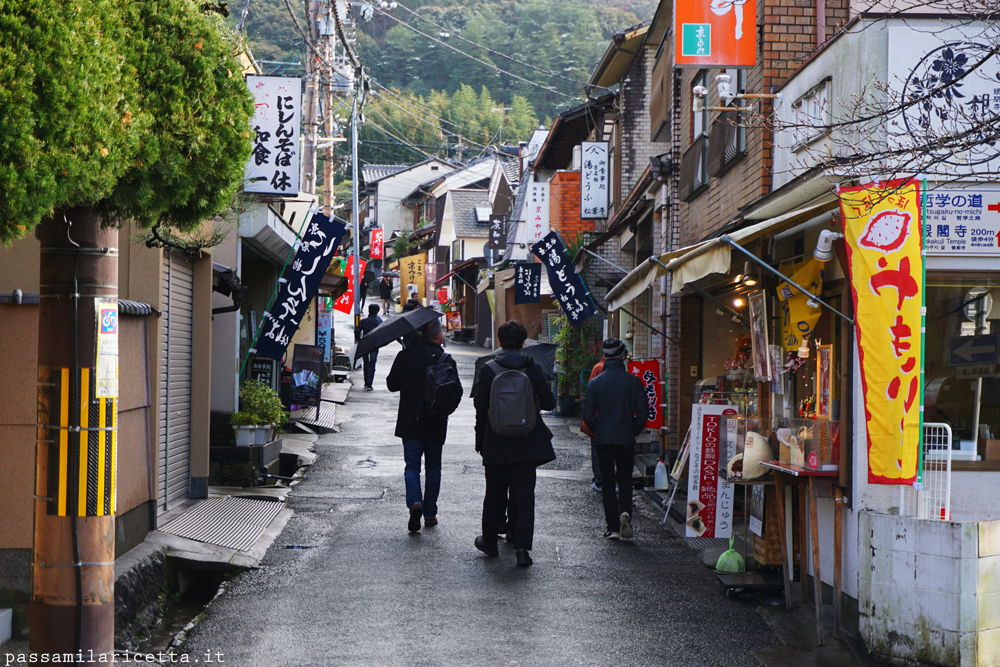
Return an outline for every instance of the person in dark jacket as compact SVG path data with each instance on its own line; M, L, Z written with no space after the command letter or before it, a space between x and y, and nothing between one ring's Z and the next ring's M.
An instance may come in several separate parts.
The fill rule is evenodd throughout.
M534 431L520 438L504 438L493 432L488 418L495 370L488 364L481 368L475 391L474 405L476 410L476 449L481 454L485 469L486 485L482 521L482 534L475 539L475 547L490 556L498 556L497 539L500 517L507 511L507 530L512 533L518 566L532 565L529 552L532 548L534 521L534 492L537 467L556 459L551 442L552 434L538 414ZM529 378L539 410L553 410L557 402L540 369L529 356L521 351L528 334L524 326L513 320L499 326L498 337L502 350L495 355L495 360L502 368L519 370ZM507 500L508 488L513 500L508 507Z
M440 489L443 445L446 439L448 418L432 419L421 413L420 401L428 367L437 364L443 353L443 334L439 320L434 320L420 328L421 341L397 353L387 380L387 388L392 392L400 392L395 434L402 439L404 449L406 501L409 512L408 530L419 532L421 515L427 527L437 525L437 501ZM420 475L421 458L423 458L426 478L424 490L421 494ZM446 362L455 367L455 361L449 356Z
M641 379L627 372L624 361L626 347L619 339L609 338L603 344L604 365L602 373L588 383L582 406L583 421L593 433L603 482L602 492L607 530L603 537L610 539L630 539L634 533L631 525L633 452L636 436L644 429L647 420L648 404Z
M379 309L378 305L373 304L368 307L369 316L361 320L354 333L356 343L360 341L363 336L368 334L383 321L378 317ZM363 356L364 376L364 386L366 391L373 391L373 383L378 352L378 348Z
M382 311L388 315L389 310L392 299L392 280L387 276L383 275L379 283L378 289L380 298L382 302Z
M360 302L362 310L365 306L365 303L373 274L365 272L362 276L359 282Z
M402 336L398 341L402 345L404 349L419 343L421 339L421 335L419 331L413 331ZM410 312L420 307L420 302L414 299L408 299L402 307L402 312Z

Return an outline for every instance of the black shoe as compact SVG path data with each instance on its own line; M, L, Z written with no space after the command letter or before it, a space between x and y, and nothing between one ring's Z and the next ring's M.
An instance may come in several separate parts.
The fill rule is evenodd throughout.
M482 535L475 537L474 543L475 547L482 552L491 557L495 557L499 555L498 549L495 543L490 545Z
M520 548L516 550L516 562L517 566L524 567L530 566L533 562L531 558L527 549Z
M421 520L423 508L421 503L415 503L410 509L410 514L408 524L408 530L412 533L419 532L421 525Z

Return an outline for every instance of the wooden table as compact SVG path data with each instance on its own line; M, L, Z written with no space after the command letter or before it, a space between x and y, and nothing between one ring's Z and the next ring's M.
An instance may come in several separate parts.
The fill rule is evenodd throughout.
M768 462L760 464L776 471L775 487L779 514L779 530L783 568L783 581L787 608L792 608L791 582L793 554L789 553L786 536L784 488L789 483L798 487L800 512L808 511L809 517L814 575L814 590L818 644L824 645L823 605L822 586L818 540L817 500L820 496L817 487L821 484L829 484L832 492L830 496L834 501L834 568L833 601L835 625L835 634L839 635L841 612L841 573L843 518L843 498L841 489L833 485L833 480L839 477L839 472L812 470L790 464L775 462ZM805 529L800 520L799 543L801 562L800 570L802 603L806 601L807 554L808 550Z

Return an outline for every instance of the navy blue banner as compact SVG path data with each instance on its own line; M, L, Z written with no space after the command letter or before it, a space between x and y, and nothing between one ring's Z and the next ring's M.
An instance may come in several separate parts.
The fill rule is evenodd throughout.
M528 264L518 264L515 268L514 302L516 305L538 303L540 302L540 282L542 265L537 263L532 263Z
M281 285L276 299L268 312L264 314L260 332L255 348L256 354L280 361L285 354L288 345L318 289L320 282L339 246L345 231L345 225L318 212L313 217L300 241L300 246L285 274L287 281Z
M556 231L552 230L537 243L531 247L531 252L538 257L546 267L553 297L558 300L571 323L575 325L581 323L598 312L582 278L577 272L567 256L564 244Z

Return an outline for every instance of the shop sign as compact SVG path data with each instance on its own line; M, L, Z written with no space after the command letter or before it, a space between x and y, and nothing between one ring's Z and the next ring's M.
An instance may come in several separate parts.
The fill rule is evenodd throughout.
M250 379L261 382L267 386L273 388L274 384L274 360L265 357L253 356L250 362Z
M922 394L921 380L923 343L922 338L923 267L919 188L915 180L900 180L840 189L840 196L851 281L868 438L869 484L912 484L916 479L921 426Z
M426 254L422 254L403 257L399 262L399 270L401 287L400 294L401 303L404 303L414 291L418 300L422 301L426 292L424 269Z
M493 214L489 216L489 233L488 248L494 252L502 250L506 248L506 242L505 215L499 214Z
M279 360L285 355L286 349L318 289L319 284L340 244L345 228L343 224L317 212L313 217L301 240L300 245L280 287L277 298L263 318L255 350L256 354Z
M531 247L531 252L545 264L553 296L560 304L571 324L576 325L595 315L597 311L585 284L567 257L563 243L557 231L552 230L541 241Z
M332 357L332 347L331 342L333 330L332 331L333 317L333 300L328 297L322 297L317 300L317 346L324 348L324 361L330 364Z
M448 287L442 287L437 290L437 300L441 305L446 304L449 300L448 291Z
M756 63L756 19L757 15L756 0L713 0L700 2L680 2L675 5L674 47L676 68L698 68L753 67Z
M606 219L608 215L608 207L609 175L608 164L609 146L608 142L583 142L581 146L582 155L581 174L581 219Z
M323 350L317 346L296 344L294 348L291 381L291 404L298 406L317 406L320 401L320 390L324 373L323 366Z
M100 399L109 398L117 398L119 394L119 348L118 325L118 307L117 300L113 298L97 298L94 303L97 310L96 361L94 376L94 398Z
M528 190L525 221L528 227L528 243L536 243L549 232L549 205L548 201L549 187L549 182L531 182Z
M354 309L355 296L354 291L354 258L353 254L347 257L345 273L343 274L347 281L347 290L333 302L333 309L346 314L351 314ZM359 275L364 276L367 261L359 257Z
M645 394L647 398L647 417L646 428L659 429L663 426L662 393L662 387L660 373L660 362L655 360L628 361L628 371L642 381Z
M993 363L988 365L966 366L959 367L955 369L955 377L957 380L972 379L983 377L992 377L995 373L996 366Z
M370 259L382 259L384 256L384 230L381 228L376 228L371 231L370 244L370 250L369 255Z
M731 406L694 404L692 408L690 458L687 511L686 537L727 538L732 534L734 498L734 485L724 482L719 475L720 460L727 461L736 453L737 425L736 412Z
M926 255L986 256L1000 258L1000 190L970 190L934 190L924 192L924 239Z
M515 268L514 305L540 303L541 264L535 263L527 263L523 264L518 264Z
M792 281L804 287L812 293L804 294L796 289L788 282L781 282L778 286L777 291L781 306L781 315L782 343L786 351L793 352L799 348L803 340L809 340L821 315L821 307L813 299L813 295L821 294L823 281L822 263L810 256L790 277Z
M299 193L299 144L301 81L299 77L278 77L249 75L246 81L254 99L255 109L250 128L252 151L246 166L244 191L249 192L293 196Z

